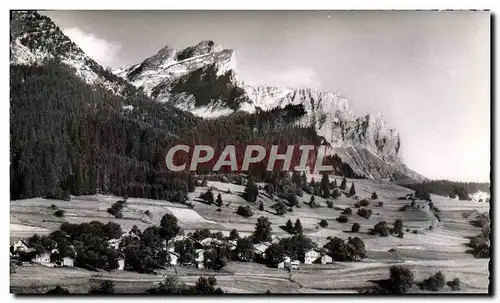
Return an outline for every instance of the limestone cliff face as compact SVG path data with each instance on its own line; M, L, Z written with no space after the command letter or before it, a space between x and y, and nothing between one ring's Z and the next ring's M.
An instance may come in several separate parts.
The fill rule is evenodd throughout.
M297 123L314 126L319 135L323 136L331 146L330 153L337 153L357 174L376 179L407 179L422 180L426 178L407 168L401 161L401 139L399 134L385 123L382 114L369 114L356 118L347 100L337 92L324 92L313 89L299 89L271 86L255 86L247 85L238 77L234 50L225 49L212 41L203 41L198 44L179 51L167 45L155 55L136 65L115 70L115 73L129 81L137 87L142 87L146 93L160 102L169 102L177 107L207 118L214 118L238 111L253 112L257 109L268 110L278 107L283 108L288 105L302 104L306 113Z

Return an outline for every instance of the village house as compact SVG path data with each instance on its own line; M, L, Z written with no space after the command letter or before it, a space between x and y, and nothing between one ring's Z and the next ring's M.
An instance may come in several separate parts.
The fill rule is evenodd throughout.
M287 266L286 265L290 264L291 260L287 255L283 260L283 261L278 264L278 268L283 269Z
M179 257L181 257L175 252L174 248L169 248L167 251L169 254L170 259L169 264L173 266L177 265Z
M259 243L253 245L253 252L255 256L261 258L265 258L265 253L266 249L271 245L268 243Z
M46 266L50 264L50 258L51 254L47 252L43 252L41 253L36 253L34 257L31 261L34 263L41 264Z
M204 250L202 249L197 249L196 251L196 255L195 262L198 269L203 269L204 267Z
M321 258L321 264L329 264L333 263L333 261L332 257L331 257L328 255L323 255Z
M205 247L215 244L217 244L219 245L223 243L221 240L214 238L206 238L202 240L199 243Z
M112 239L108 240L108 247L118 250L120 244L122 240L122 238L118 238L120 239Z
M64 267L74 267L74 258L70 257L64 257L59 263L58 265Z
M286 256L283 260L283 261L278 264L278 268L283 269L287 268L292 269L299 269L300 261L298 260L291 260L290 257Z
M229 250L232 251L236 249L237 245L237 241L235 240L229 240L227 243L229 247Z
M321 253L314 249L310 249L312 250L307 251L304 256L304 264L313 264L317 259L321 257Z
M23 240L19 240L13 244L13 251L16 252L20 251L21 252L26 252L29 248L28 244Z
M290 265L292 269L299 269L300 263L300 261L298 260L294 260L290 262Z
M119 258L118 261L118 266L117 270L124 270L125 260L123 258Z

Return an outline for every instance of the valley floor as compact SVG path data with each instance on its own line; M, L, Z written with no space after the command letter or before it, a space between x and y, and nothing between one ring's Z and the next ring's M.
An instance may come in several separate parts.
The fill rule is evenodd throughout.
M59 228L61 222L80 223L98 220L105 223L112 221L121 224L123 230L128 231L136 224L141 230L153 224L157 224L166 212L173 213L186 233L203 227L228 235L232 229L237 229L241 236L250 235L254 230L257 217L266 216L272 221L273 234L279 237L289 237L287 233L279 227L289 219L293 222L300 217L305 235L321 246L328 242L327 237L347 238L354 235L363 239L368 256L360 262L338 262L322 265L301 265L299 270L287 271L255 263L229 262L221 273L182 267L170 268L153 275L119 271L98 273L76 268L51 268L35 265L16 267L16 272L11 274L11 292L20 293L45 291L58 285L66 287L72 292L86 293L92 283L105 279L115 280L117 292L142 293L163 279L163 275L176 275L188 284L195 282L200 275L215 275L218 281L217 286L230 293L262 293L268 290L272 293L324 293L355 292L375 285L372 281L389 278L389 266L402 263L411 267L416 276L416 281L420 281L439 271L443 272L447 282L459 277L462 285L460 292L487 293L489 282L489 259L476 259L466 252L467 237L479 235L481 229L470 224L477 214L489 211L489 204L470 201L461 201L439 196L432 195L433 204L440 209L440 221L427 209L425 201L416 201L420 208L402 212L398 209L409 202L398 198L413 191L388 182L368 180L351 180L355 183L358 200L342 196L334 201L334 209L327 208L325 200L315 197L322 207L313 209L306 204L311 197L307 194L299 198L300 206L282 216L277 216L270 206L275 203L262 194L258 196L265 206L265 211L258 211L258 204L251 205L254 215L247 219L236 214L237 206L250 204L237 195L245 190L243 186L219 182L208 182L215 190L221 192L224 205L219 213L216 206L195 202L194 209L164 201L129 198L122 219L116 219L105 211L119 198L104 195L72 197L71 201L50 200L39 198L11 201L10 207L11 241L35 234L46 234ZM403 219L405 238L371 236L367 231L380 221L386 221L391 227L396 219ZM372 192L377 192L378 200L369 200L373 215L368 219L358 216L353 204L363 198L370 199ZM346 206L354 209L348 223L340 223L335 220ZM64 218L54 217L51 203L67 212ZM208 188L197 187L195 192L188 194L193 201ZM361 232L354 234L349 231L354 222L361 224ZM329 223L326 228L319 227L319 223L323 218ZM415 285L409 293L422 293ZM446 286L439 292L451 292L450 287ZM374 206L379 200L384 203L382 207ZM148 217L143 213L147 210L151 213ZM340 176L336 180L340 185Z

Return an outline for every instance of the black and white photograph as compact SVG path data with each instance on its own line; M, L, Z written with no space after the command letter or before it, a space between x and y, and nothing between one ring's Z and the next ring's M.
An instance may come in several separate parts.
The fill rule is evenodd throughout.
M225 296L234 294L263 295L423 295L492 295L492 150L492 12L487 10L85 10L41 9L37 10L10 10L9 136L10 200L9 209L10 293L18 295L138 295Z

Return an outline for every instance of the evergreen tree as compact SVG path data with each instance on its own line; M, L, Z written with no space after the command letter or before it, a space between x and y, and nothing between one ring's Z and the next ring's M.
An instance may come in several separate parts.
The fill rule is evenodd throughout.
M315 182L313 177L312 177L310 182L309 185L313 190L315 187Z
M333 182L333 187L334 189L338 187L337 182L337 181L335 178Z
M188 175L187 184L188 188L188 192L194 192L195 190L195 183L194 178L192 173L190 172Z
M264 206L263 202L260 202L259 206L259 210L262 211L264 211Z
M302 172L301 177L301 186L302 188L306 186L307 184L307 177L305 173L306 172Z
M236 240L240 238L238 231L236 229L232 229L230 233L229 238L231 240Z
M341 190L346 190L347 184L347 179L344 177L343 177L340 187Z
M259 217L257 221L254 233L253 234L253 239L254 243L258 243L262 242L271 241L271 236L272 230L271 223L267 217Z
M295 223L294 229L297 234L302 234L303 230L302 225L299 219L297 219Z
M350 196L352 197L356 195L356 191L354 183L352 183L349 193L349 197Z
M330 196L329 189L329 178L327 173L324 173L322 177L321 184L322 197L324 198L328 198Z
M335 188L332 192L331 196L335 199L341 196L341 193L339 189L337 188Z
M258 193L258 189L257 185L253 182L252 178L249 177L245 189L245 199L249 202L255 202L257 199Z
M299 172L295 171L292 172L292 178L291 176L292 181L296 186L297 188L301 188L301 176Z
M269 196L272 199L274 195L275 189L273 184L271 183L267 183L269 184L266 184L265 188L266 192Z
M315 200L315 196L313 195L311 195L309 204L310 208L315 208L316 206Z
M289 218L286 223L285 227L288 232L292 232L294 231L294 227L293 224Z
M223 204L222 198L220 193L219 192L216 200L216 205L219 207L221 207Z

